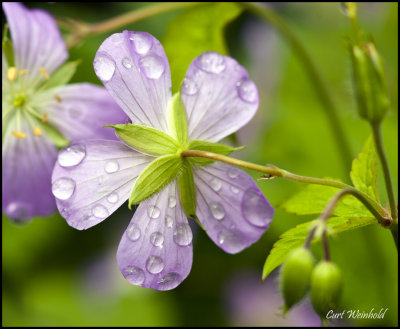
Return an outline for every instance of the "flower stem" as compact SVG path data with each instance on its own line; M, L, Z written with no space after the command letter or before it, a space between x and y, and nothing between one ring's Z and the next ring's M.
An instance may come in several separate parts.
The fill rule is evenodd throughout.
M311 58L303 46L285 22L265 4L241 2L242 6L261 18L266 21L272 24L289 40L292 45L293 49L297 54L299 58L303 63L305 69L308 74L317 95L325 110L325 113L331 128L333 135L342 158L343 164L347 173L351 166L352 158L352 154L349 144L342 127L333 102L329 94L325 83L324 83Z

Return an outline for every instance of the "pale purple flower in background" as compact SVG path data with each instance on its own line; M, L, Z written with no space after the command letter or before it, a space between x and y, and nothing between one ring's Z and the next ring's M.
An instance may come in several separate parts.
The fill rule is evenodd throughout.
M51 175L58 151L43 126L50 127L59 132L69 141L98 137L103 138L114 138L114 134L107 129L101 129L107 123L121 123L126 117L104 88L86 83L80 83L45 89L45 84L68 57L67 49L53 17L45 11L37 9L29 10L19 3L2 3L11 33L14 55L14 63L12 67L7 61L6 55L2 50L2 211L12 219L21 221L28 220L35 216L46 216L55 212L57 208L51 190Z
M65 150L61 151L53 173L53 193L56 197L58 209L70 225L78 229L86 229L95 225L107 218L128 199L139 175L155 158L133 149L122 142L112 141L91 140L73 145L77 156L70 162ZM120 270L126 279L133 284L160 290L169 290L179 285L189 274L192 264L192 247L193 235L180 200L179 188L176 177L159 192L141 202L121 240L117 254L117 258ZM163 48L159 41L148 33L125 31L114 34L105 40L98 50L94 62L95 72L113 97L134 123L148 125L169 134L168 119L168 106L171 99L171 80L169 64ZM256 86L249 78L246 70L232 58L213 52L206 52L195 58L189 67L181 89L181 93L187 116L189 140L200 140L216 142L239 129L252 118L258 107L258 94ZM245 172L221 163L214 163L200 167L193 167L197 203L196 216L208 235L220 248L229 253L237 253L257 241L268 228L274 214L274 210L251 177Z

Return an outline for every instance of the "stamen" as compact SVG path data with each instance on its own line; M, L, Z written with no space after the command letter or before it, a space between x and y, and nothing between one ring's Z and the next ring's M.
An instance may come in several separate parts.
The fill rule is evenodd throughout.
M8 67L7 77L9 81L15 81L15 80L17 76L17 68L15 67L10 67L9 69Z
M42 121L42 123L47 123L48 121L48 116L45 112L45 114L43 114Z
M20 77L21 76L25 74L29 74L30 72L30 70L28 69L23 69L25 70L21 70L19 73Z
M25 101L24 97L20 96L16 99L15 99L13 103L14 107L19 107L23 105Z
M54 97L58 103L61 103L62 101L61 97L59 95L55 94L54 93Z
M33 131L34 133L34 135L38 136L42 136L42 131L39 127L35 127Z
M39 69L40 72L46 80L49 80L50 79L50 75L49 74L46 70L45 68L41 67Z
M13 131L12 134L16 137L21 139L25 139L26 138L26 134L22 132L17 131Z

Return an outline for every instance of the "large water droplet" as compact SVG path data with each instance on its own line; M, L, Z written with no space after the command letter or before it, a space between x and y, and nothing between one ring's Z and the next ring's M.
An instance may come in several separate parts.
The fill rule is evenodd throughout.
M189 245L192 241L193 237L192 232L190 226L186 223L183 223L179 224L174 232L173 236L174 240L177 244L181 246L185 246Z
M218 53L212 52L205 52L198 57L196 61L196 65L201 69L209 73L216 73L216 74L220 73L224 70L226 66L224 56Z
M168 204L170 208L174 208L176 205L176 198L174 196L170 196L168 200Z
M164 238L163 234L159 232L155 232L151 234L150 239L150 240L153 245L157 247L161 247L163 246Z
M218 191L220 190L222 186L222 182L218 179L217 178L213 178L210 182L210 185L214 191Z
M127 280L136 285L140 285L144 282L145 278L145 274L143 270L135 266L130 266L124 269L124 276Z
M197 93L198 91L198 87L196 83L192 80L188 78L185 78L183 82L181 90L183 94L189 95L193 95Z
M112 161L108 161L105 166L105 171L108 173L113 173L117 171L118 171L119 167L119 165L117 161L113 160Z
M170 216L168 214L165 218L165 223L168 228L172 228L173 224L173 218Z
M244 79L237 83L237 90L240 98L244 101L250 103L256 102L258 98L258 94L256 85L253 81L247 78Z
M229 251L230 253L234 253L238 252L243 249L246 245L246 242L243 236L238 232L223 230L218 235L218 241L222 246L223 249Z
M107 197L107 201L113 204L114 204L118 201L119 197L118 199L118 194L114 192L110 193Z
M150 206L148 209L148 216L151 218L155 219L159 217L160 215L160 209L158 207L154 206Z
M158 283L159 284L158 289L161 290L168 290L173 289L179 285L182 280L181 281L181 276L177 273L169 273L161 279Z
M82 161L86 155L86 148L84 144L75 144L61 150L58 155L58 163L63 167L68 167L75 166L82 162Z
M165 69L164 67L164 63L162 59L156 55L149 55L140 59L140 65L146 76L150 79L156 79L160 78L162 74L163 74Z
M17 202L12 202L8 204L4 212L7 215L11 218L15 220L25 220L29 218L29 213L31 209L31 207L28 203L21 202L15 201Z
M230 168L228 172L228 176L233 179L236 179L234 178L238 177L239 173L237 169L233 168Z
M116 66L114 60L107 55L105 54L98 54L95 59L94 62L94 68L95 72L99 79L105 82L109 81L113 76L115 71Z
M164 264L162 259L160 257L156 256L151 256L147 259L146 266L146 267L149 272L153 274L157 274L161 272L164 268Z
M135 225L137 224L132 223L127 230L127 232L128 238L132 241L137 241L140 237L141 233L140 229Z
M152 38L148 35L142 32L133 32L130 37L131 38L129 39L133 41L134 47L136 52L141 55L145 55L149 51L152 46L153 40L152 42Z
M213 203L210 203L210 209L212 214L217 220L221 220L223 219L225 215L225 211L224 206L219 203L215 202L211 202Z
M94 216L100 219L102 219L108 216L109 212L108 212L107 208L102 205L98 204L92 208L92 212Z
M267 226L271 222L273 215L274 211L272 207L265 198L260 191L253 188L249 188L249 189L245 191L242 201L242 212L247 221L253 225L259 227L263 227Z
M74 192L76 184L73 180L69 178L63 177L53 182L52 187L52 192L55 197L61 200L67 200L71 197Z
M132 66L132 61L128 58L126 57L122 59L122 64L125 68L130 69Z

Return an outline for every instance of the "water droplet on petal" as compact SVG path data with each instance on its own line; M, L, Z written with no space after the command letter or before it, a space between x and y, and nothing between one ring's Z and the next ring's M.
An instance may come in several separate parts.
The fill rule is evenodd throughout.
M158 207L154 206L150 206L148 209L148 216L151 218L155 219L159 217L160 215L160 209Z
M63 167L68 167L75 166L82 162L82 161L86 155L86 148L84 144L75 144L61 150L58 155L58 163Z
M225 215L225 211L224 206L219 203L215 202L211 202L213 203L210 203L210 209L212 214L217 220L221 220L223 219Z
M146 76L150 79L157 79L161 77L165 70L164 66L164 62L161 58L156 55L149 55L140 59L140 65Z
M171 216L167 215L165 218L165 223L168 228L172 228L173 224L173 220Z
M132 66L132 61L128 58L126 57L122 59L122 64L125 68L130 69Z
M174 208L176 205L176 198L174 196L170 196L168 200L168 204L170 208Z
M133 266L129 266L123 271L124 275L125 278L132 283L136 285L140 285L144 282L145 278L145 275L143 270L137 267Z
M253 188L249 188L249 189L245 191L242 201L242 212L247 221L253 225L259 227L263 227L267 226L271 222L272 218L274 212L272 206L268 203L263 195L260 191Z
M151 37L144 33L140 32L133 32L130 37L131 38L129 39L133 41L134 47L136 52L141 55L145 55L149 51L152 46L153 41Z
M15 201L17 202L12 202L8 204L4 212L11 218L15 220L24 220L28 219L31 207L28 203L21 202Z
M189 95L193 95L197 93L198 91L198 87L196 83L192 80L188 78L185 78L183 82L181 90L183 94Z
M61 200L67 200L71 197L74 192L76 184L73 180L69 178L63 177L53 182L52 187L52 192L55 197Z
M118 194L114 192L110 193L107 197L107 201L113 204L114 204L118 201L119 197L118 199Z
M196 65L201 69L209 73L213 73L217 74L222 72L225 68L226 66L224 56L218 53L214 52L205 52L198 57L196 61Z
M170 273L165 276L158 282L159 286L158 285L159 290L168 290L173 289L179 285L182 280L181 281L181 276L177 273Z
M105 166L105 171L108 173L113 173L117 171L118 171L119 167L119 165L117 161L113 160L112 161L108 161Z
M214 191L218 191L220 190L222 186L222 182L218 179L217 178L213 178L210 182L210 185Z
M177 244L181 246L185 246L189 245L192 241L193 236L192 233L190 226L186 223L183 223L179 224L174 232L173 236L174 240Z
M115 44L117 44L121 42L123 37L122 34L123 33L116 33L112 35L111 38L112 42Z
M237 169L231 168L230 168L228 172L228 176L233 179L237 177L238 177L239 173Z
M150 239L150 240L153 245L157 247L161 247L163 246L164 238L163 234L159 232L155 232L151 234Z
M99 79L105 82L109 81L113 76L115 71L116 66L114 60L107 55L105 54L98 54L95 59L94 62L94 68L95 72Z
M140 229L135 225L137 224L132 223L127 230L127 234L129 239L132 241L137 241L140 237L141 233Z
M153 274L157 274L161 272L164 268L164 264L162 259L160 257L156 256L151 256L147 259L146 266L146 267L149 272Z
M234 253L238 252L244 248L245 246L246 248L246 242L243 236L238 232L223 230L218 235L218 242L223 246L222 248L227 250L232 253Z
M239 97L244 101L250 103L256 102L258 98L258 94L256 85L253 81L247 78L244 79L237 83L237 89Z
M106 218L109 214L107 208L100 204L95 206L92 209L92 214L96 217L100 219Z
M230 185L230 190L234 193L236 194L239 193L240 190L236 187L232 185Z

